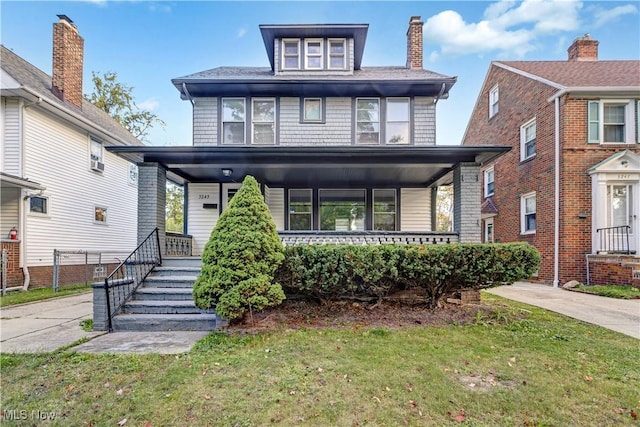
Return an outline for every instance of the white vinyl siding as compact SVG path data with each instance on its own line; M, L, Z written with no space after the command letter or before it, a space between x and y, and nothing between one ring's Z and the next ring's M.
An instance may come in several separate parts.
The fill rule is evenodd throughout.
M218 126L218 117L217 98L198 98L194 99L195 103L193 107L193 146L208 145L216 145L218 137L217 124Z
M63 122L35 108L24 109L25 125L24 129L25 161L24 175L47 188L42 196L49 197L48 215L26 215L26 239L28 240L26 262L30 266L52 265L53 249L99 251L122 257L131 252L137 246L137 187L128 185L129 162L109 152L102 152L106 170L101 174L92 173L87 166L88 158L89 135L68 126ZM94 223L94 206L107 206L109 210L109 220L107 226Z
M20 228L19 216L20 189L16 188L3 188L0 192L0 238L7 238L12 227Z
M283 188L270 188L267 186L265 186L265 201L270 211L276 226L276 230L284 230L284 221L285 217L284 206L284 195L285 193Z
M188 227L187 234L192 235L192 252L193 256L199 256L201 255L213 229L215 226L219 217L220 204L219 187L219 183L192 183L188 185L188 201L187 205L188 215L187 221ZM216 207L205 208L204 204L209 205L215 205Z
M631 144L636 142L636 111L635 113L636 102L627 100L613 100L588 101L587 114L588 143L608 143Z
M351 98L325 98L325 123L301 123L300 108L301 98L289 97L282 97L279 104L279 145L350 145L352 141L352 123Z
M431 200L429 188L402 188L400 199L400 231L431 231Z
M4 172L16 176L22 176L21 171L21 151L20 142L21 138L20 129L20 102L16 99L2 97L2 108L0 116L0 120L2 120L1 150L0 157L1 158L0 169Z

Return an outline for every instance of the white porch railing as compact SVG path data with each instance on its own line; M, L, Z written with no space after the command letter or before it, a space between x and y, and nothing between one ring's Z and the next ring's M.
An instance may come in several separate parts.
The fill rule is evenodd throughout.
M440 244L455 243L459 242L459 237L457 233L451 232L415 232L393 231L351 231L347 232L333 231L278 231L282 241L285 246L310 244L343 244L366 245L391 244Z
M187 257L192 256L192 236L177 233L167 232L165 234L165 251L164 255L168 256Z

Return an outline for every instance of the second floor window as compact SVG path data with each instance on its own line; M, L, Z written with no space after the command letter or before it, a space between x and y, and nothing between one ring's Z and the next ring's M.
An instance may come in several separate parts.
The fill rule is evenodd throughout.
M252 123L253 131L252 142L255 144L273 144L275 141L275 99L254 99L252 102Z
M494 115L498 113L499 107L499 94L498 85L496 85L490 90L489 95L489 118L493 117Z
M409 127L410 123L409 116L410 116L409 99L399 98L401 99L387 99L386 130L386 142L392 144L405 144L409 143Z
M493 167L489 169L488 169L484 172L485 196L486 197L488 197L494 195L494 169Z
M536 154L536 120L534 119L524 124L521 128L521 160L523 161L528 159L532 157Z
M92 137L90 139L90 160L93 162L101 162L103 161L102 150L102 143Z
M601 101L588 101L588 118L587 123L589 143L634 143L636 139L635 122L635 102L626 100L601 100Z
M300 69L300 40L284 40L282 44L283 48L283 60L282 69Z
M222 100L223 141L224 144L245 144L245 102L244 98L225 98Z
M323 45L321 40L309 39L311 40L305 40L305 69L323 69Z
M342 69L346 68L346 53L345 40L329 40L329 69Z
M380 135L379 101L379 99L371 98L363 98L357 99L356 110L356 142L362 144L378 144Z

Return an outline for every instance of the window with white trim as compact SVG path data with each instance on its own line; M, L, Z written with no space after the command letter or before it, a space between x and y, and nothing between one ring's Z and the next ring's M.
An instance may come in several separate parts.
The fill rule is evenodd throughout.
M356 128L356 142L360 144L379 144L380 138L380 130L379 99L373 98L361 98L356 100L356 115L357 119Z
M323 107L322 98L303 98L303 122L321 122L323 119Z
M29 199L29 209L30 213L44 214L48 214L48 198L39 196L31 196Z
M134 186L138 185L138 174L139 174L137 165L133 163L129 163L128 184Z
M323 43L322 39L305 39L305 69L323 69Z
M536 152L536 119L534 118L528 122L523 125L520 130L521 142L520 150L521 156L521 161L526 160L535 156Z
M245 98L223 98L222 100L223 144L245 144Z
M636 138L635 101L623 100L599 100L599 101L588 101L588 143L636 143Z
M498 113L499 107L499 92L498 85L496 85L490 90L489 95L489 118L493 117L494 115Z
M265 99L257 98L252 100L252 144L275 144L275 99Z
M329 45L329 56L328 69L346 69L346 39L331 39L328 41Z
M536 193L532 192L524 195L521 198L521 234L532 234L536 232Z
M94 209L94 222L97 223L102 224L106 224L107 222L107 207L95 206Z
M409 144L410 113L410 104L408 98L388 98L386 103L387 107L386 116L386 142L390 144Z
M282 69L291 70L300 69L300 40L296 39L284 39L282 42Z
M90 160L93 165L93 162L103 162L103 147L102 142L93 137L90 137Z
M494 195L494 168L492 167L484 171L484 193L485 197L488 197Z

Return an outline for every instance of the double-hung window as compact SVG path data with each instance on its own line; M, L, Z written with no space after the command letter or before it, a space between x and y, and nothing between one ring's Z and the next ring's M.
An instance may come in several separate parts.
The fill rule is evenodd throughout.
M494 168L492 167L484 171L484 193L485 197L488 197L494 195Z
M331 39L328 41L329 45L329 61L328 65L329 69L346 69L346 41L343 39L334 40L336 39Z
M359 98L356 102L356 115L357 119L356 128L356 141L360 144L379 144L380 138L380 130L379 99L373 98Z
M252 144L275 144L275 99L259 99L252 99Z
M245 98L223 98L222 102L223 138L223 144L245 144Z
M521 234L532 234L536 232L536 193L532 192L524 195L521 198Z
M373 189L373 230L396 231L396 190L392 189Z
M521 155L521 162L535 156L536 152L536 118L524 124L521 128L521 145L520 149Z
M92 137L90 139L90 158L91 162L101 162L103 161L103 157L102 150L103 150L102 143L98 140Z
M499 92L498 85L496 85L490 90L489 95L489 118L493 117L494 115L498 113L499 107Z
M635 116L635 106L636 102L625 100L600 100L600 101L588 101L588 143L634 143L636 139Z
M409 133L410 122L409 118L410 114L410 106L408 98L389 98L386 103L387 107L386 114L386 142L390 144L405 144L409 143Z
M300 69L300 40L295 39L291 40L284 39L282 43L282 48L283 52L282 59L282 69L289 70L293 70Z
M323 44L321 39L306 39L305 42L305 69L323 69Z
M289 192L289 230L312 230L312 189L291 189Z

